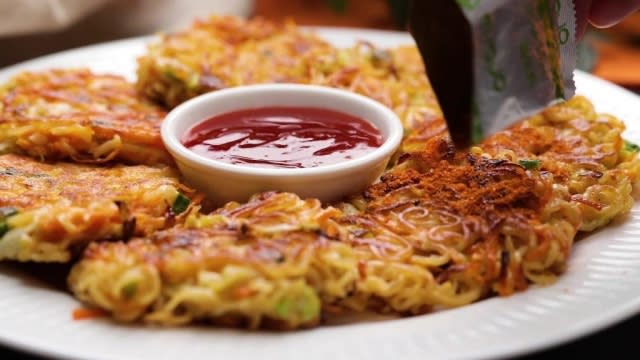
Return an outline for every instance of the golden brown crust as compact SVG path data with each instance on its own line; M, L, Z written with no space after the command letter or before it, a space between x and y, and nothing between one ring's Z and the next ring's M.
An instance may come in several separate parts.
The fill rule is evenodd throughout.
M151 45L147 54L139 59L138 88L148 97L172 108L196 95L229 87L246 84L272 82L303 82L307 79L311 62L318 59L309 57L312 52L324 49L331 49L328 43L315 36L300 32L294 26L286 24L278 24L257 18L247 21L232 17L216 17L211 21L195 21L188 30L163 35L160 42Z
M291 194L265 193L242 205L232 203L208 216L192 216L183 226L156 233L146 239L134 239L127 243L95 243L88 248L81 263L74 268L69 279L71 287L77 296L90 303L110 310L117 319L125 321L140 320L164 325L189 323L195 321L208 321L241 324L251 327L265 326L289 329L313 326L320 320L321 297L328 301L333 297L345 296L343 287L355 279L355 272L333 256L338 252L348 255L349 247L338 243L330 243L321 230L336 210L322 209L318 200L303 201ZM134 282L136 290L132 295L127 289Z
M171 226L176 220L171 208L180 194L194 198L194 206L198 199L193 191L180 184L177 173L169 167L156 168L141 166L120 166L100 167L67 163L43 163L21 155L7 154L0 156L0 207L18 213L6 219L0 217L0 221L6 226L0 236L0 258L42 261L69 261L71 256L92 241L150 235L157 230Z
M433 139L428 145L423 154L429 157L425 163L424 156L415 156L407 160L406 164L423 170L418 172L410 168L400 168L385 174L380 183L372 185L365 193L365 197L369 202L369 209L389 209L402 204L391 201L393 192L411 186L419 189L422 195L418 204L414 198L414 204L454 214L464 217L479 217L497 224L511 217L534 218L550 194L540 193L540 189L536 189L536 180L532 178L522 166L503 159L483 159L470 154L459 154L453 158L448 158L450 154L440 152L442 148L449 148L440 144L451 144L442 139ZM437 156L441 156L440 161L433 161Z
M18 74L0 88L0 146L6 151L15 151L50 160L73 160L83 162L105 162L113 159L134 164L172 164L172 159L164 148L160 135L160 126L165 114L163 110L138 96L133 85L121 77L112 75L99 75L84 69L55 69L39 72L25 72Z
M516 260L506 261L500 257L510 257L506 237L531 236L527 248L518 249L523 256L548 242L564 243L572 238L554 238L545 234L541 229L549 226L543 210L554 197L552 183L535 171L528 171L518 164L502 159L493 159L452 152L452 144L442 139L435 138L428 142L423 153L412 154L395 169L384 175L379 183L372 185L364 194L361 212L341 219L350 232L352 245L365 251L372 259L403 258L402 262L410 264L413 256L442 257L442 262L430 269L436 282L443 283L457 279L463 284L477 286L483 289L477 296L496 292L504 295L525 289L528 283L523 265L510 266ZM578 225L570 219L557 218L571 228L574 235ZM567 257L569 248L563 246L563 255ZM519 235L510 233L516 228ZM410 310L419 313L420 307ZM361 294L365 298L371 294Z

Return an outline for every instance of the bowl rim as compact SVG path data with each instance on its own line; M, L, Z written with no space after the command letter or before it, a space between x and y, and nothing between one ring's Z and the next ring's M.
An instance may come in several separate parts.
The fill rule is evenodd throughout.
M278 83L280 84L266 84L246 85L218 90L200 95L186 101L171 110L166 116L161 126L161 137L164 145L177 162L182 158L193 164L203 167L212 168L237 175L248 175L274 178L287 176L294 177L305 177L340 173L373 164L393 155L400 145L404 134L403 126L397 114L381 103L368 97L346 90L319 85ZM203 106L208 102L229 96L236 96L240 94L251 96L269 91L285 93L289 96L302 92L311 92L318 96L323 96L329 99L339 97L347 98L351 102L358 102L372 109L380 114L389 127L389 132L381 146L366 154L356 158L332 164L306 168L279 168L253 167L227 163L202 156L185 147L179 139L183 134L177 134L176 124L190 108ZM354 115L349 109L337 109L332 110ZM277 101L263 106L279 106ZM196 122L190 127L207 120L203 119ZM371 120L363 119L368 122L375 126ZM256 107L249 105L247 109ZM299 105L305 107L304 102Z

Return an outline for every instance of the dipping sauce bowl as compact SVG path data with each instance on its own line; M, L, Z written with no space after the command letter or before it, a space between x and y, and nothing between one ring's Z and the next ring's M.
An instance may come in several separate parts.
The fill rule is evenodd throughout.
M283 84L265 84L229 88L201 95L186 102L173 109L167 116L162 126L161 133L164 144L175 160L179 169L189 184L208 195L211 200L220 205L230 201L246 201L254 194L265 191L294 192L302 198L317 198L325 202L337 201L345 197L362 191L380 176L400 144L403 136L403 127L397 115L384 105L369 98L345 90L313 85ZM185 138L206 121L224 117L230 114L263 113L269 109L284 111L288 109L306 109L319 114L324 110L341 114L340 119L358 118L369 123L368 129L374 128L380 136L379 145L358 153L352 159L348 156L340 161L308 167L274 166L262 166L258 164L226 161L212 158L201 151L197 152L185 145ZM243 155L252 153L244 150Z

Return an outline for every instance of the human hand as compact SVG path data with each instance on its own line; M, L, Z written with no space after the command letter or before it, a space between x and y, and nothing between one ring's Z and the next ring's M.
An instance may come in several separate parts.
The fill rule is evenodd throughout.
M589 24L599 28L604 28L612 26L616 24L632 13L640 8L640 0L573 0L576 8L577 26L577 35L578 39L582 38Z

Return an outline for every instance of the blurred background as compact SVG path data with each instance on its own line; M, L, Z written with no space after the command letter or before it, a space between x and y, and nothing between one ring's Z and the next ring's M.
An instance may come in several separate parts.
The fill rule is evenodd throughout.
M407 0L168 0L0 0L0 67L5 66L45 54L89 44L153 33L160 30L171 30L186 26L197 17L204 17L208 14L230 14L244 17L261 16L273 20L294 19L299 25L313 25L370 28L389 30L404 30L407 8ZM604 30L591 29L579 48L579 68L635 91L640 91L640 13L636 13L615 27Z

